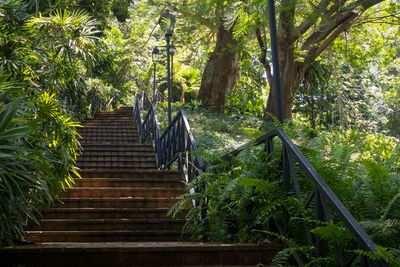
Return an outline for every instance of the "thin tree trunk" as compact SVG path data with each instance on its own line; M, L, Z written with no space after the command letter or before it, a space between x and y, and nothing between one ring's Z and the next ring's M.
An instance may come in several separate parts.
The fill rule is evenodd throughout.
M212 106L218 113L223 113L224 109L226 93L235 87L240 77L240 63L239 52L237 49L237 43L233 36L232 27L229 31L224 28L223 22L222 21L218 31L216 44L215 48L207 64L203 73L198 99L207 105Z

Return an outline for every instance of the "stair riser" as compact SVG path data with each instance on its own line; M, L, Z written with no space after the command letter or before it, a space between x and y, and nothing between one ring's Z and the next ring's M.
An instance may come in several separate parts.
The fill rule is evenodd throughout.
M182 236L178 234L164 235L147 235L142 236L120 235L116 234L112 235L87 235L79 234L65 235L61 234L57 235L53 234L52 235L40 234L30 234L28 233L26 237L35 242L140 242L163 241L178 241L182 240Z
M50 223L43 222L39 225L33 225L29 227L29 231L99 231L122 230L175 230L180 231L184 224L183 222L167 223L151 223L147 222L137 223L128 223L121 221L122 222L104 223L86 223L84 224L79 222L75 223L67 223L69 222L62 223L48 222Z
M119 171L114 171L104 170L88 171L82 170L81 172L80 170L80 175L85 178L179 178L182 176L181 175L174 172L170 173L166 172L161 172L157 171L151 172L152 171L144 172L139 172L141 171L136 172L132 171L133 172Z
M166 211L142 211L132 212L134 211L126 212L102 211L87 212L87 211L70 212L66 212L58 211L56 212L48 211L44 214L46 219L170 219ZM183 219L185 215L181 214L178 216L178 219Z
M133 123L121 122L113 122L100 121L96 122L87 122L82 125L85 127L89 127L96 126L100 127L99 126L107 128L109 127L111 128L115 127L130 128L135 128L135 126Z
M77 162L91 162L95 161L100 162L127 162L142 163L155 162L155 157L153 156L145 157L144 155L143 157L137 156L90 156L84 155L82 158L82 156L78 158Z
M149 152L137 151L138 152L130 151L84 151L82 155L77 159L86 161L88 157L89 158L98 157L108 158L112 158L114 157L132 160L138 160L136 161L144 160L155 159L155 156L153 152Z
M133 114L124 113L120 114L122 113L118 114L109 114L97 115L92 119L104 119L109 120L113 119L124 120L133 120Z
M83 139L79 139L80 143L87 143L85 144L100 142L98 143L110 142L114 143L123 142L129 142L138 143L139 138L136 136L132 137L83 137Z
M116 170L120 169L121 170L125 170L127 169L135 171L148 170L155 170L157 169L155 165L155 164L151 166L135 165L126 165L122 166L120 165L116 165L119 163L115 163L111 164L93 164L91 165L87 164L79 165L77 166L81 169L102 169L107 170L112 169Z
M81 135L92 134L117 134L115 133L122 134L131 134L138 135L138 131L136 127L132 126L126 127L120 127L122 126L117 127L93 126L86 126L83 128L78 129L78 133Z
M139 139L139 136L135 134L118 135L104 134L101 135L97 134L92 134L88 133L86 134L81 134L82 138L80 140L88 141L88 140L92 141L103 140L130 140L134 139L135 140Z
M156 162L155 161L151 162L117 162L119 161L111 162L93 161L91 162L79 162L78 161L77 166L82 169L108 169L106 168L115 169L117 168L122 169L133 169L138 170L142 169L147 170L157 170Z
M277 252L277 248L266 246L254 250L244 249L239 250L235 249L215 249L199 248L173 249L169 248L151 249L146 250L142 249L127 249L114 251L110 250L103 250L96 252L87 253L82 257L82 250L58 250L46 251L46 253L29 253L22 251L19 253L4 253L3 257L5 264L10 263L9 266L15 266L15 263L33 267L53 267L56 261L58 267L85 266L95 266L99 267L118 266L146 266L150 267L161 266L270 266L273 259Z
M84 178L82 179L75 179L75 183L74 187L130 187L134 187L151 188L155 187L172 188L184 188L184 184L177 180L167 181L169 180L163 181L151 181L149 178L147 182L146 179L141 180L138 181L132 180L123 181L122 179L111 179L96 179Z
M102 166L106 166L110 167L115 166L124 166L129 167L134 166L141 167L139 166L148 167L154 167L156 162L154 158L153 159L136 161L131 159L127 160L105 160L100 158L102 157L97 157L90 160L82 160L78 159L77 163L79 164L77 165L84 165L97 164Z
M176 190L168 189L162 190L153 188L151 189L146 188L130 189L119 188L97 189L88 189L74 188L66 191L61 196L66 198L69 197L177 197L185 193L185 191L181 189L174 189Z
M112 150L107 147L103 147L103 150L100 146L96 147L91 146L87 146L83 148L81 157L86 157L86 155L91 156L125 156L134 156L134 157L142 155L146 157L151 157L155 158L153 148L149 148L145 147L144 148L130 147L132 148L121 146L115 146Z
M114 200L110 201L104 200L100 201L86 200L81 200L77 201L73 200L66 200L62 202L64 203L59 203L54 206L57 208L169 208L173 206L179 199L165 199L161 198L160 200L150 200L146 199L133 201L116 201Z
M84 134L104 135L105 134L117 134L121 135L130 134L138 135L138 133L137 128L127 127L129 128L107 128L89 127L85 127L83 128L79 128L78 131L81 135Z
M154 153L153 147L150 145L146 146L135 143L135 144L130 145L126 146L104 145L100 145L92 144L86 146L88 147L84 147L84 152L90 151L91 152L95 152L99 153L104 152L139 152Z
M136 144L138 144L138 140L123 140L119 141L117 140L107 141L109 140L101 141L92 141L88 140L90 141L80 141L81 146L85 149L85 147L93 145L103 146L103 145L122 146Z

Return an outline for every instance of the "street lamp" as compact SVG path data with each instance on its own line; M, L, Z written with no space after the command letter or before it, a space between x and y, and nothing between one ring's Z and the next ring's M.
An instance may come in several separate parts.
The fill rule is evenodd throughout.
M171 89L173 86L173 74L174 74L173 70L174 56L176 53L176 48L173 44L170 48L171 62Z
M156 94L155 96L156 90L156 65L158 57L159 57L160 51L158 48L159 47L155 47L152 52L152 58L154 71L153 84L153 97L152 101L154 105L155 103L155 102Z
M170 66L170 38L173 34L175 23L175 16L169 12L168 8L165 13L160 17L159 23L162 29L165 33L166 42L167 54L167 75L168 97L168 119L170 125L171 123L171 87Z
M274 0L268 0L269 18L271 42L272 53L273 69L273 73L275 92L276 104L276 108L277 116L280 122L283 123L282 99L281 93L280 78L278 47L277 37L276 24L275 5Z

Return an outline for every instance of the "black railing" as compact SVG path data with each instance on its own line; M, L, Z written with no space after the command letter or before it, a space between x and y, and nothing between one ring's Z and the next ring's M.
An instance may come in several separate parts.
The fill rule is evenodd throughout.
M140 137L143 142L151 142L155 150L157 165L159 169L171 169L171 167L176 161L178 170L182 171L184 173L186 181L189 182L198 175L200 171L205 169L203 162L198 153L196 145L186 116L183 110L181 109L161 135L154 105L150 103L150 102L144 93L142 96L142 103L146 103L144 106L140 104L138 95L135 97L134 110L134 119L138 126ZM144 120L142 118L142 107L151 106Z
M313 202L314 208L315 222L320 222L320 225L331 222L333 218L338 218L346 227L358 243L358 247L353 250L360 249L369 252L376 253L377 250L375 244L343 204L317 172L289 137L283 129L278 128L262 136L250 144L231 152L223 157L224 160L230 160L244 150L251 146L264 145L264 150L267 155L273 155L275 151L273 139L276 137L280 139L282 146L280 163L282 164L283 176L283 188L287 196L295 195L299 202L304 203L302 208L307 209ZM365 255L359 255L354 253L346 260L343 259L343 254L335 241L332 246L336 255L339 266L349 266L360 256L360 262L361 266L390 266L389 264L380 260L373 261ZM324 257L327 248L326 243L311 233L309 224L305 220L302 227L304 227L305 239L310 247L315 247L316 251L316 257ZM309 194L303 193L298 176L298 167L302 170L308 180L312 182L313 188ZM286 226L287 222L281 221L272 221L275 227L281 235L290 238L291 236ZM299 266L305 266L304 257L299 253L293 254ZM288 242L287 246L292 246Z
M333 218L338 218L347 228L359 245L354 250L359 249L369 252L376 253L377 249L374 243L334 193L288 136L283 129L278 128L262 136L254 141L239 148L222 157L223 160L230 160L249 147L263 144L265 153L269 155L275 154L274 138L278 137L282 144L281 161L283 173L283 188L287 196L295 195L298 200L304 204L303 208L307 210L312 204L315 208L314 214L315 222L331 222ZM138 96L135 97L134 116L143 142L152 142L156 155L158 169L170 169L171 165L177 161L178 169L184 172L187 183L199 174L200 170L204 171L205 167L200 157L184 111L180 110L162 135L160 132L154 105L143 95L142 102L151 107L143 121L141 117L142 109ZM389 264L380 260L373 261L367 256L354 253L347 260L343 259L343 253L335 242L332 244L339 266L350 266L359 256L361 266L390 266ZM315 247L315 257L322 257L326 255L327 243L311 233L309 222L303 221L305 239L310 247ZM298 167L305 173L306 179L312 182L313 188L310 193L306 194L302 190L298 175ZM273 220L273 224L279 233L288 238L292 237L287 226L288 221L279 221ZM294 252L295 259L300 266L304 265L306 260L303 254Z

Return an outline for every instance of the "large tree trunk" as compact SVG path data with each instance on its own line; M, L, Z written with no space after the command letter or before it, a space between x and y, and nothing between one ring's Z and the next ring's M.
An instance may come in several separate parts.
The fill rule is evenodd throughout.
M237 43L233 36L232 27L229 31L224 28L223 22L222 21L218 31L216 44L215 48L207 64L203 73L198 99L207 105L211 106L218 112L223 113L224 109L226 93L235 87L240 77L240 63L239 52L237 48Z
M288 44L283 38L279 38L278 50L279 56L279 62L281 82L282 107L283 119L286 120L292 118L292 110L294 97L297 89L303 79L304 73L303 75L304 70L299 69L298 65L294 62L294 53L293 46ZM276 91L273 82L269 93L266 111L268 113L265 115L276 115L277 113Z
M367 0L357 1L357 5L350 1L346 4L347 1L338 1L331 6L332 0L320 0L318 6L313 9L311 16L303 18L305 20L296 26L294 20L296 12L296 1L286 0L282 0L281 5L287 7L279 13L278 38L278 50L279 56L283 119L286 120L292 118L292 109L294 97L297 89L303 80L306 72L323 51L327 49L330 44L357 21L365 10L383 1L384 0ZM264 66L270 87L270 91L266 111L266 117L270 114L276 115L276 105L275 90L273 82L273 73L266 57L267 53L267 45L265 39L262 38L261 30L259 28L256 32L259 45L261 49L260 61ZM300 52L297 56L302 55L302 60L296 60L294 50L296 45ZM309 31L311 31L300 43L295 44L297 40ZM318 16L321 20L315 20Z

